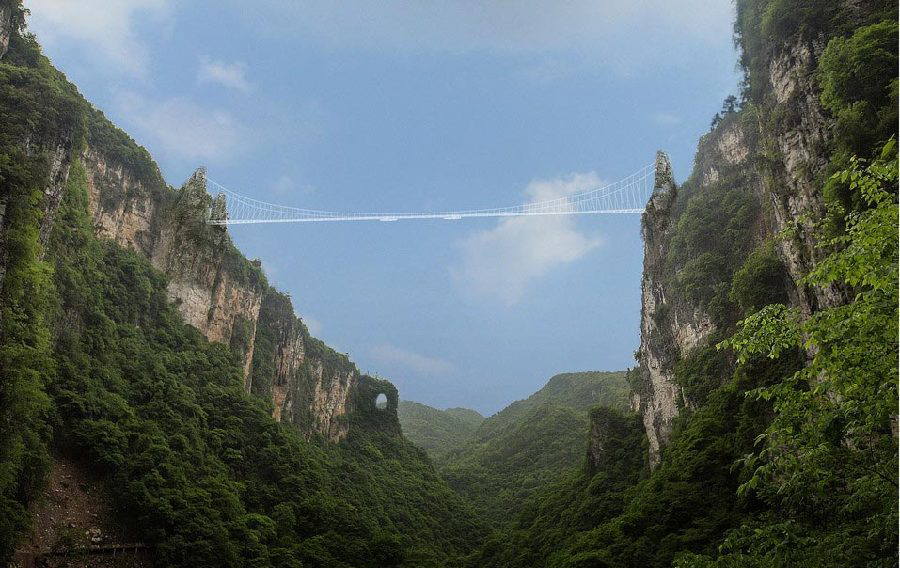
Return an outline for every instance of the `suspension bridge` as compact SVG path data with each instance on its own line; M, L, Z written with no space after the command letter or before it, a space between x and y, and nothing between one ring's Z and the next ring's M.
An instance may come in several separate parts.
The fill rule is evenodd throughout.
M574 194L557 198L498 208L435 212L367 212L359 213L326 211L298 208L261 201L235 192L210 179L206 179L210 193L218 194L207 223L215 225L235 225L240 224L357 221L375 221L390 222L402 220L419 219L457 220L476 217L503 217L604 214L640 214L656 188L663 187L671 177L671 166L667 154L659 151L654 164L647 165L621 180Z

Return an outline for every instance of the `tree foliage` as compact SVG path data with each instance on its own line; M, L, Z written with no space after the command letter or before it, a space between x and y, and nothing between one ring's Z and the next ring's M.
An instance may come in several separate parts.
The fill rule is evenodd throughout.
M847 562L882 566L897 549L897 438L898 280L897 165L894 141L888 143L877 161L867 164L853 158L850 168L836 174L834 178L857 192L870 209L849 214L846 233L828 242L835 249L805 279L813 286L845 285L854 292L852 302L818 311L809 318L781 304L772 304L743 321L739 333L722 344L735 349L741 361L759 355L776 358L786 349L804 348L812 357L806 366L777 384L752 390L748 395L773 403L775 417L759 440L760 448L745 459L755 472L740 490L755 493L772 506L790 514L787 521L765 524L755 532L736 532L728 543L728 559L740 554L762 557L757 562L785 561L764 546L787 532L798 550L789 553L820 565L843 565ZM834 555L834 541L840 540L846 555Z
M530 495L545 485L554 481L564 472L581 464L584 458L589 427L589 410L596 405L625 410L628 405L625 372L582 372L556 375L542 388L527 399L515 402L483 422L465 444L443 455L436 461L440 473L449 485L469 501L478 512L498 526L506 524Z

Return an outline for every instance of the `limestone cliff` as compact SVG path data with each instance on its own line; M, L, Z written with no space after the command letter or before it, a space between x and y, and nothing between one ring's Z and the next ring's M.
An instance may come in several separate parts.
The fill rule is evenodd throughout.
M332 441L340 440L347 435L349 427L348 414L352 405L350 393L357 387L359 372L346 356L337 353L310 335L300 318L296 317L290 298L270 288L263 299L257 334L257 346L249 379L250 391L272 402L274 418L294 425L308 436L320 435Z
M210 340L229 344L244 362L245 385L248 391L272 401L274 418L292 424L307 436L320 435L331 441L339 441L348 434L350 397L359 375L353 364L311 336L300 319L296 317L290 299L269 287L262 273L259 261L247 261L233 245L224 226L206 224L212 209L224 205L207 193L205 170L200 169L177 191L157 189L143 182L123 167L89 146L81 155L87 171L91 213L98 234L143 254L169 278L168 292L184 319L205 334Z
M633 395L633 408L641 414L649 443L650 466L658 465L662 450L672 435L673 422L683 408L692 408L702 401L692 400L677 378L676 365L701 349L708 348L740 318L728 295L731 276L752 248L771 239L789 277L785 284L787 301L809 313L822 306L843 302L841 290L812 290L798 283L822 253L815 245L811 227L825 212L816 180L828 163L827 144L830 120L820 106L814 70L825 43L821 38L799 39L767 51L762 75L756 77L755 96L739 110L729 111L699 143L693 171L683 185L676 188L665 163L642 221L645 255L642 281L641 340L638 356L640 379ZM712 253L715 244L691 246L689 228L680 225L687 209L704 201L718 199L728 191L746 201L741 208L729 211L718 228L705 235L706 240L747 241L747 247L732 247L734 258L721 258ZM702 289L703 283L687 282L689 272L705 262L710 272L720 274L714 284ZM772 238L787 227L794 227L793 239ZM743 216L737 229L725 223L734 223L737 216Z
M108 238L149 258L153 265L168 276L168 293L184 319L213 341L231 344L243 359L246 377L252 360L256 324L263 295L267 286L259 265L246 260L235 248L223 227L206 224L213 201L206 190L205 170L198 170L178 192L142 179L114 159L89 144L80 157L86 169L90 211L98 235Z
M664 286L656 275L663 273L666 255L665 238L670 232L672 211L677 191L668 157L659 151L656 162L657 170L654 191L642 219L642 235L644 242L644 267L641 288L642 307L641 316L641 341L638 353L641 374L640 391L633 393L633 406L642 416L650 448L651 465L658 463L660 447L669 439L673 420L677 414L680 390L673 377L674 360L678 346L674 338L702 323L704 331L710 327L709 318L692 307L671 301ZM591 447L604 445L599 439L603 429L593 428ZM684 313L671 313L669 306L674 304ZM691 335L691 340L698 339L699 332Z
M770 219L773 231L780 231L790 226L796 227L796 238L779 241L780 251L792 278L797 282L824 253L816 244L812 234L812 224L824 215L825 207L815 180L828 164L827 144L830 130L830 121L820 104L815 75L819 57L827 45L823 38L808 39L800 39L774 52L768 63L768 92L761 106L759 129L762 140L773 152L775 158L767 170L772 175L762 176L759 184L760 198L771 206ZM797 286L794 291L796 303L810 313L817 308L838 305L845 300L841 289Z
M6 53L14 24L13 24L12 20L14 12L13 8L5 3L0 3L0 59Z

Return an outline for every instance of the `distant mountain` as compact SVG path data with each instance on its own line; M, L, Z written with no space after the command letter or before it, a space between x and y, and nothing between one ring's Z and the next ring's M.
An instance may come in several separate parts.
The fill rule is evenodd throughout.
M473 426L473 429L477 429L485 419L485 417L475 410L459 407L445 409L444 413Z
M583 465L587 451L587 437L590 429L589 410L599 405L621 411L628 410L628 387L625 372L581 372L556 375L541 389L526 399L515 402L484 421L465 443L446 453L432 456L446 481L486 515L499 523L508 518L535 489L557 479L565 471ZM401 403L400 420L405 427Z
M558 405L580 413L586 416L589 409L596 406L605 406L625 411L629 408L629 392L625 377L626 372L617 371L613 372L586 372L564 373L553 376L546 385L526 399L516 401L483 422L475 437L480 440L488 440L509 425L519 422L536 409L549 404Z
M440 410L424 404L410 401L401 401L398 406L398 415L404 435L417 446L426 451L433 460L437 461L450 450L461 447L474 433L480 424L484 421L484 417L476 411L463 408L455 408Z

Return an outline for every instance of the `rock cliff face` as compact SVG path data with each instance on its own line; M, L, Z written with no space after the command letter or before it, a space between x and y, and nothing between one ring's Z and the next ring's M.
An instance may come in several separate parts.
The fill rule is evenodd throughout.
M814 179L829 162L826 150L829 122L819 103L814 73L824 41L800 41L771 51L766 66L764 99L727 116L700 141L692 174L682 187L675 187L667 161L659 158L656 188L642 220L645 253L642 285L641 342L638 357L641 380L633 396L633 408L642 416L648 441L651 468L659 463L661 452L671 437L673 422L683 408L695 406L675 379L676 364L700 347L707 347L720 330L704 306L676 289L677 269L666 263L673 244L673 234L691 196L719 183L737 184L740 190L752 195L759 207L750 220L753 243L758 243L793 225L796 229L793 239L773 239L792 283L787 292L791 303L810 312L820 307L843 302L841 290L812 290L798 284L820 255L812 235L812 224L824 214L824 206Z
M823 252L817 247L812 235L812 223L823 217L825 210L823 202L814 182L818 173L825 168L828 162L826 147L829 135L829 120L819 101L819 90L815 78L818 59L827 44L822 38L788 44L772 56L768 64L769 98L761 116L760 134L765 142L777 149L775 162L772 166L771 175L760 180L761 199L771 205L771 222L773 231L779 231L793 224L796 228L796 238L779 242L781 254L791 275L795 282L807 273ZM796 304L809 312L817 308L838 305L846 299L840 289L810 288L798 286L794 289ZM772 120L777 116L786 116L786 120Z
M256 325L266 284L258 265L252 265L235 250L224 228L205 224L214 201L206 191L205 170L199 170L177 191L151 186L93 147L88 146L81 157L86 173L90 210L98 235L112 240L149 258L155 267L169 276L168 294L185 320L213 341L230 344L242 358L247 378L252 360Z
M146 183L133 177L127 168L109 160L102 152L89 147L83 152L81 157L87 173L87 184L92 218L97 234L102 237L113 240L122 246L133 249L148 257L152 257L159 237L160 229L155 221L160 219L160 209L165 202L165 192L160 192L158 187L147 187Z
M351 409L351 392L356 388L360 374L346 356L338 354L310 335L300 318L295 316L290 298L270 288L263 300L257 333L257 344L249 380L250 391L263 398L272 401L274 418L294 425L308 436L320 435L331 441L337 441L345 437L349 430L348 414Z
M672 211L677 191L668 157L659 151L656 162L657 170L654 191L642 219L642 234L644 242L644 265L641 289L642 304L641 321L641 342L639 350L641 391L633 393L633 406L642 416L649 444L651 465L658 463L660 448L668 439L671 432L672 422L678 412L679 386L674 382L673 371L676 344L675 337L694 327L694 322L707 322L709 318L688 307L686 313L669 315L669 306L673 304L667 297L667 291L656 276L663 272L666 255L665 238L670 231ZM602 428L593 427L591 447L603 445L602 441L596 439L601 434ZM676 307L684 308L679 302Z
M4 4L0 4L0 59L6 53L12 31L12 24L11 20L13 12L11 7L7 6Z
M348 434L350 398L359 376L356 367L344 356L338 354L310 335L301 320L295 316L291 300L268 286L257 261L247 261L233 245L224 226L206 224L214 208L224 205L207 194L205 171L200 169L177 191L153 189L90 147L82 156L87 172L91 212L98 234L147 256L155 266L169 277L168 292L184 319L214 341L228 344L244 361L245 386L247 390L272 402L273 417L293 425L308 437L319 435L330 441L339 441Z
M713 320L701 305L687 300L674 288L668 264L668 252L680 213L688 196L679 193L667 155L661 152L657 154L655 188L642 219L642 235L644 242L644 264L641 291L642 302L641 319L641 343L638 351L640 386L632 395L632 408L642 416L649 445L649 457L651 468L658 464L662 447L670 440L674 420L682 407L695 405L675 379L675 364L699 346L706 344L717 328ZM707 137L702 144L711 153L697 160L697 168L692 179L700 188L719 181L723 171L743 164L750 152L742 143L743 136L736 126L732 125Z

